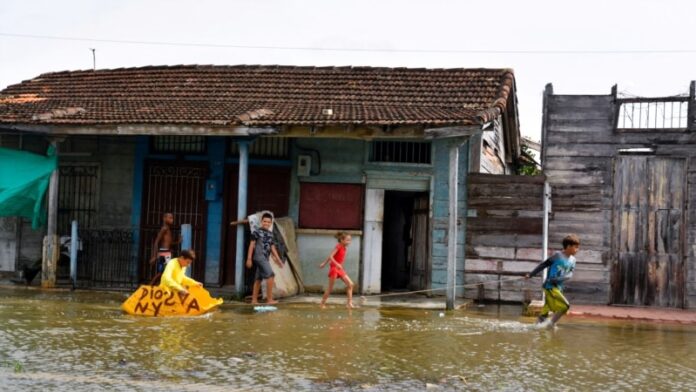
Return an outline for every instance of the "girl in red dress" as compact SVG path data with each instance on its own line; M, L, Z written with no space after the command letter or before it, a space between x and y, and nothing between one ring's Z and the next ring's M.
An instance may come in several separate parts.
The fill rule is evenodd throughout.
M347 248L350 244L352 239L349 233L343 232L338 232L335 236L338 241L338 243L328 258L324 262L320 264L319 268L323 268L328 263L330 263L330 267L328 277L330 281L321 301L321 308L324 308L330 294L333 288L336 278L342 279L346 286L347 298L347 308L355 308L352 298L353 283L345 271L343 265Z

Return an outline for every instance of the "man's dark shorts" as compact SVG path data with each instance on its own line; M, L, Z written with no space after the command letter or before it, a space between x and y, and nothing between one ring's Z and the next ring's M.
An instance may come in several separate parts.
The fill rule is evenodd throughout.
M254 259L254 263L256 264L256 269L255 280L258 281L274 277L274 273L271 266L269 259L261 260Z

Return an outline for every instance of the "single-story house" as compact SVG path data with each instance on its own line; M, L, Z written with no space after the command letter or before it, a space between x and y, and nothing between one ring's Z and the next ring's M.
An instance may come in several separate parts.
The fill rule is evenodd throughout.
M316 268L333 247L335 230L348 230L354 237L346 262L348 272L363 293L378 293L387 290L439 287L445 285L448 252L449 180L451 151L458 151L458 185L464 188L468 172L503 174L515 172L521 150L514 75L511 69L424 69L353 67L242 66L210 66L192 65L53 72L10 86L0 92L0 146L42 153L50 143L58 148L57 178L52 184L56 202L49 209L49 235L69 235L71 220L79 221L84 276L94 284L145 282L154 274L148 260L163 212L174 212L177 225L192 224L192 245L200 257L194 265L194 277L212 286L242 285L243 260L241 230L228 224L250 212L267 209L296 221L298 246L307 288L320 288L327 272ZM35 232L20 218L0 218L0 270L11 272L40 257L45 230ZM459 224L466 220L466 191L458 192ZM464 254L458 252L457 279L462 282ZM463 250L464 230L458 231L457 244Z

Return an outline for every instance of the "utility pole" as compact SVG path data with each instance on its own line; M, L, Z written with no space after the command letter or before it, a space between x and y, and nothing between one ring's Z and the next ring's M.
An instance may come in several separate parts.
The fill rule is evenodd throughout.
M96 69L96 48L90 48L91 52L92 50L93 64L93 71L97 70Z

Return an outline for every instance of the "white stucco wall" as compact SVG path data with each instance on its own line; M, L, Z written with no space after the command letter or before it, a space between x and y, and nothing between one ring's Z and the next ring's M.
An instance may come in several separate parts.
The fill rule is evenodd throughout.
M321 269L317 267L328 257L336 245L337 241L334 236L338 230L297 229L297 240L305 287L307 292L322 292L328 284L328 273L329 269L328 265ZM359 265L362 235L360 231L348 231L352 237L352 242L347 251L344 263L344 267L350 278L358 286ZM344 292L345 288L343 282L337 282L334 286L334 292ZM357 288L353 292L357 292Z

